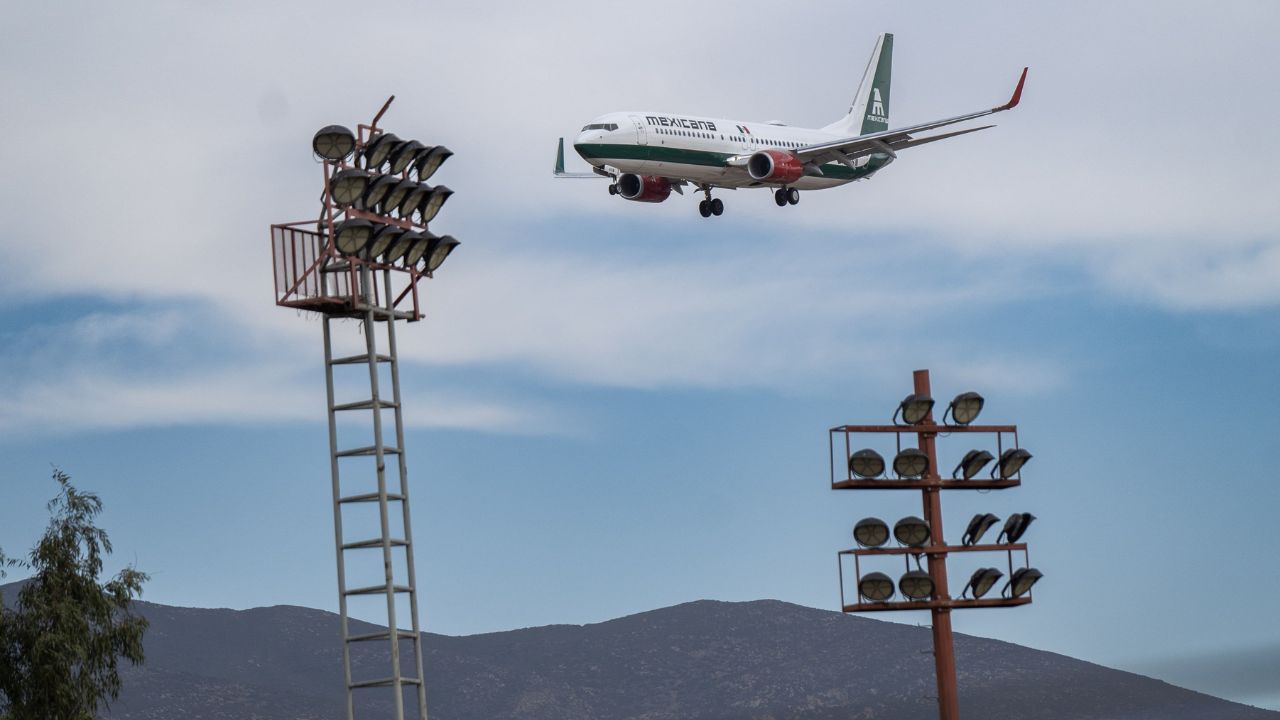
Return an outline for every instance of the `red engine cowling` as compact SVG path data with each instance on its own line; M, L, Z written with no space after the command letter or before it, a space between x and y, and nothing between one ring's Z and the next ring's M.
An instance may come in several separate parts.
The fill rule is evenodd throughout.
M750 157L748 163L748 171L752 178L761 182L788 184L793 182L804 175L804 165L790 153L772 149L757 152Z
M668 179L657 176L641 176L634 174L629 173L621 175L618 179L617 184L619 194L625 199L640 202L661 203L669 197L672 188Z

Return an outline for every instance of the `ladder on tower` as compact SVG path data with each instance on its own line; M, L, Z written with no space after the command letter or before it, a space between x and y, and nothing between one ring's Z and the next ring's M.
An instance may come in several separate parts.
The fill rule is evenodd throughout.
M335 536L347 719L355 720L357 708L366 706L365 696L380 688L391 689L395 720L404 720L406 703L417 712L407 717L426 720L425 688L411 527L395 322L405 314L394 310L389 274L363 268L360 277L359 327L365 344L362 353L334 357L333 315L324 315L323 327ZM354 599L368 600L385 597L386 627L375 632L350 634L347 602ZM372 677L352 677L352 646L378 645L386 642L386 666ZM365 413L371 418L372 444L346 447L339 444L339 420L358 417ZM376 531L349 538L344 534L344 510L375 505L379 514ZM366 369L368 395L340 403L335 396L335 373L356 373ZM358 567L375 569L381 560L381 582L348 586L348 572ZM400 629L397 616L397 599L407 596L411 630ZM391 410L394 418L394 444L387 444L382 411ZM384 397L380 384L382 367L390 371L390 400ZM386 292L379 293L373 288L374 278L381 273ZM415 701L405 702L405 689L412 689ZM379 327L385 340L385 348L378 348ZM396 471L389 482L388 458ZM399 513L400 537L396 533L394 518ZM402 651L403 641L410 645L409 658ZM397 562L397 551L403 551L403 563ZM357 478L348 477L358 468L362 470ZM359 383L362 394L365 387L363 378ZM386 708L381 701L372 707Z

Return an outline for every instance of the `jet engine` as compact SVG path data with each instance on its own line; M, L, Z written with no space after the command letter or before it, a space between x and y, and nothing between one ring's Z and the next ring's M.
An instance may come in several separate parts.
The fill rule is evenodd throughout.
M787 152L772 149L757 152L748 159L748 171L752 178L760 182L787 184L792 183L804 175L804 166L795 156Z
M672 187L668 179L658 176L641 176L630 173L619 175L617 182L618 193L625 199L640 202L660 203L666 200L670 195Z

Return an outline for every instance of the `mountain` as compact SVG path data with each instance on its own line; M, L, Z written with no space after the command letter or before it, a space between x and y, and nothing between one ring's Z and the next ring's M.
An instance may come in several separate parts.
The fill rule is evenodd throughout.
M560 625L462 637L427 634L424 642L431 720L591 720L744 719L761 720L877 718L932 720L937 717L929 630L762 599L740 603L697 601L586 626ZM195 720L301 720L342 717L341 664L335 614L288 605L244 610L180 608L141 602L137 608L152 622L146 638L147 664L125 671L125 690L109 717L121 720L188 718ZM971 718L1012 717L1031 720L1280 720L1280 714L1221 700L1149 678L995 640L956 635L962 717ZM357 718L383 716L389 692L375 689L365 697L383 700L383 706L359 705ZM352 659L369 677L381 657L366 647ZM375 628L354 622L352 633ZM0 589L11 603L13 587Z

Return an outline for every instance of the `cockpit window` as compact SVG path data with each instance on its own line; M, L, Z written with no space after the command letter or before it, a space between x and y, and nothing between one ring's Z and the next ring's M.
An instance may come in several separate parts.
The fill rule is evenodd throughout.
M583 127L582 131L584 132L592 130L603 130L612 131L617 130L618 126L616 123L592 123L594 124L589 124Z

